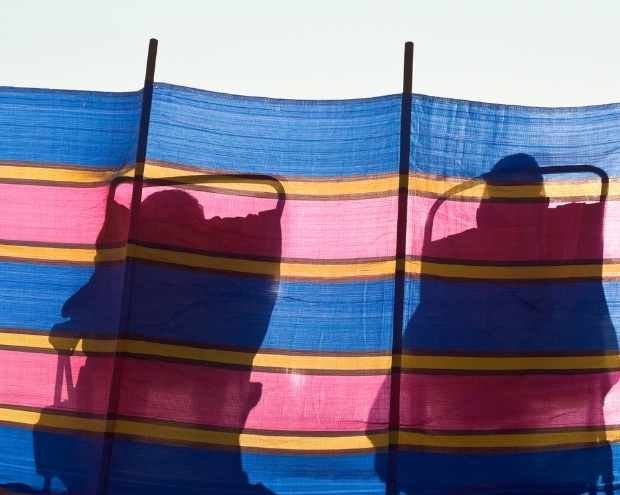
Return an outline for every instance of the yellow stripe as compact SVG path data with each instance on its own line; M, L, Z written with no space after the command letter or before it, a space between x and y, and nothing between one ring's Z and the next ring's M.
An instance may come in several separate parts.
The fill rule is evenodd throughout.
M550 371L557 370L597 370L620 369L620 354L576 356L499 357L455 356L423 355L409 355L405 354L396 358L401 368L408 370L442 370L465 371L507 371L546 370Z
M455 187L471 182L472 186L462 191L450 194L450 199L512 199L516 198L533 199L541 197L541 185L521 185L509 186L487 185L484 181L459 178L438 178L420 174L411 174L408 186L411 192L442 197ZM311 197L361 195L395 193L399 185L397 174L376 178L367 179L311 180L300 181L281 179L280 182L286 195ZM601 193L601 184L599 180L591 180L578 182L558 181L544 183L544 193L546 197L556 199L579 197L598 197ZM207 185L211 188L233 190L248 193L274 193L273 181L245 179L242 183L210 183L206 180L203 185ZM177 177L181 183L184 178L198 175L200 171L181 169L155 163L146 163L145 178L160 179ZM613 180L609 183L608 195L620 195L620 182Z
M250 353L201 348L179 345L167 344L130 340L124 340L120 345L121 351L133 354L167 357L225 364L293 370L298 369L323 371L327 370L350 371L377 370L381 371L388 370L391 365L391 356L334 356L304 355L291 355L271 353Z
M29 166L25 164L2 164L0 161L0 180L19 180L78 183L83 184L108 182L116 177L123 176L133 177L133 169L109 170L99 170L91 168L86 168L82 169L76 168L51 167Z
M76 343L75 339L64 337L54 337L54 346L50 343L48 335L40 335L9 332L0 332L0 346L27 348L46 350L69 351L73 349L78 352L113 353L118 347L118 351L131 354L163 357L233 365L273 368L288 370L300 369L326 371L330 370L343 371L362 371L366 370L383 371L391 368L391 355L367 356L292 355L271 353L249 353L143 341L133 340L81 339Z
M615 278L620 277L620 263L560 265L515 266L469 265L450 263L423 262L419 260L406 260L406 272L415 275L429 275L448 278L483 279L504 280L538 280L576 278Z
M135 340L81 339L76 344L76 340L68 337L54 337L54 346L50 343L48 335L26 334L0 330L0 346L36 349L50 351L70 351L100 353L112 353L116 350L123 353L233 365L281 369L287 371L291 370L342 371L370 371L385 372L391 368L393 358L389 355L346 355L342 356L305 354L251 353ZM406 370L498 371L547 370L581 370L585 371L615 369L620 369L620 354L575 356L497 357L423 355L404 354L395 358L398 366Z
M280 435L226 432L179 425L170 425L133 420L119 419L109 421L99 418L91 418L37 411L0 407L0 421L22 425L97 433L111 432L122 435L133 436L163 441L228 446L239 446L243 448L270 449L302 451L349 450L361 450L387 446L389 435L385 433L333 436Z
M114 425L114 432L118 434L137 436L164 441L203 444L210 444L234 447L299 451L364 450L388 446L388 433L361 435L333 436L322 436L270 435L250 433L237 433L207 430L182 426L165 425L125 420L115 420Z
M126 248L116 248L104 249L0 244L0 258L9 258L39 261L46 261L76 263L86 263L119 261L125 259L127 254L133 258L197 268L209 269L275 277L334 279L389 276L394 273L396 263L392 260L383 260L366 262L332 263L275 262L213 256L140 246L131 244Z
M152 423L145 421L118 419L107 422L103 419L81 417L45 412L8 408L0 408L0 421L22 425L97 433L112 432L117 434L167 442L180 442L201 445L215 445L272 450L315 451L369 450L388 447L389 441L402 446L449 449L543 448L577 445L589 445L620 441L620 429L616 428L589 430L533 433L477 434L434 434L400 431L357 435L323 436L280 434L239 433L211 430L187 426Z
M471 186L462 191L450 193L449 199L512 199L516 198L533 199L541 197L541 185L487 185L483 180L472 180L457 178L437 178L414 174L409 177L409 188L411 193L417 192L425 194L443 197L452 189L470 182ZM579 182L557 181L549 181L544 183L544 196L548 198L557 199L579 197L598 197L601 193L601 180L589 180ZM620 194L620 182L616 180L610 180L608 194L612 196Z
M450 193L450 198L475 200L493 198L497 199L538 198L541 194L540 185L499 186L495 185L487 186L483 181L451 177L441 178L420 174L409 175L409 191L422 194L443 197L449 190L465 183L472 183L471 187L458 192ZM278 179L287 196L325 197L396 194L400 178L395 174L370 178L319 179L297 180ZM99 183L109 181L116 177L131 177L134 169L112 170L105 170L52 167L39 167L10 163L0 167L0 180L22 180L79 183ZM274 182L269 180L245 178L238 182L224 182L204 180L197 183L191 178L201 175L217 175L213 171L181 168L155 162L147 162L145 166L145 179L168 179L174 177L177 182L205 186L209 188L253 194L275 193ZM598 197L601 192L601 184L598 179L578 182L560 181L545 182L544 189L546 197L554 199L562 199L578 197ZM620 196L620 180L612 179L609 184L608 196Z
M75 263L86 263L119 261L125 259L127 254L133 258L198 268L277 277L337 279L386 276L394 273L395 263L392 259L366 262L332 263L275 262L213 256L140 246L131 244L127 247L104 249L0 244L0 258L9 258L29 260Z
M37 246L6 244L0 244L0 257L23 259L38 261L72 262L79 263L107 262L123 260L126 256L126 250L124 247L118 248L102 249L86 248L73 248L46 246Z
M126 253L133 258L190 267L285 278L316 279L338 279L393 276L395 269L395 260L366 261L362 262L310 263L286 261L276 262L214 256L163 249L153 248L130 244L127 249L121 248L104 249L0 244L0 257L40 261L85 263L118 261L125 259ZM406 263L406 272L412 275L431 275L439 277L452 278L503 280L545 280L575 278L620 278L620 263L535 266L487 266L424 262L409 259Z
M261 261L233 258L217 257L199 254L129 245L129 256L142 259L192 267L246 273L250 274L300 278L319 278L330 279L384 276L394 274L395 264L394 260L351 263L330 263L326 264L314 263L290 262L286 261L278 262Z
M92 418L55 414L39 411L17 409L0 407L0 421L30 426L39 425L43 427L66 429L72 429L82 431L101 433L107 431L105 420L97 418Z
M380 177L365 179L323 180L308 180L300 181L283 179L278 180L286 195L296 196L301 195L311 197L362 195L377 194L383 194L398 191L398 175L389 175ZM176 181L206 186L213 189L232 190L247 193L272 194L276 192L274 188L274 181L263 179L244 179L238 182L210 182L207 178L202 182L195 182L190 179L201 173L200 170L179 169L154 163L146 163L144 175L146 179L163 179L174 177Z
M597 444L608 442L618 442L620 438L620 430L615 428L564 432L491 434L432 434L400 431L391 433L392 441L403 446L410 446L444 449L490 449L513 448L544 448L576 445Z

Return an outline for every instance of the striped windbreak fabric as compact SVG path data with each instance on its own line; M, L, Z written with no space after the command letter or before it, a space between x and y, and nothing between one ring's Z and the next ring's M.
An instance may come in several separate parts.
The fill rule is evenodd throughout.
M617 334L620 318L620 105L554 109L507 106L413 95L409 174L400 174L401 95L354 100L298 101L236 96L155 83L143 181L133 179L143 94L0 88L0 492L94 494L459 494L612 493L620 483L620 353ZM405 278L396 277L399 185L407 184L406 209ZM404 290L404 305L394 304L398 290Z

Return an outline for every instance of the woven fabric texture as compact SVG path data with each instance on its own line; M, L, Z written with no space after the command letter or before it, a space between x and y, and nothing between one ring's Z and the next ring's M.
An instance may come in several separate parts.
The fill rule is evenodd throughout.
M407 201L404 288L396 275L401 95L342 101L302 101L244 97L155 83L143 182L133 179L143 93L112 93L0 88L0 492L72 494L456 494L620 494L620 354L617 332L620 318L620 104L560 109L507 106L413 95ZM395 318L402 321L402 335L395 335ZM402 288L404 308L394 302ZM132 193L142 200L132 208Z

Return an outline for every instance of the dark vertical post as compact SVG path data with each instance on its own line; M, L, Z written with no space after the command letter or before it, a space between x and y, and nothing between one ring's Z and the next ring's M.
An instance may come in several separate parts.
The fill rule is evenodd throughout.
M134 186L132 192L130 215L129 241L134 231L140 208L141 199L148 138L148 130L150 119L156 59L158 41L152 37L149 42L147 61L144 84L142 105L135 170L134 175Z
M113 436L113 427L120 396L120 384L122 373L122 362L117 357L122 351L120 344L126 334L130 317L133 274L133 265L126 261L121 297L121 306L118 331L117 332L117 343L113 358L113 365L110 383L109 397L105 420L106 429L102 449L98 488L97 495L104 495L108 492ZM128 246L134 240L139 219L148 139L148 134L152 101L155 68L158 40L153 38L149 42L147 61L142 98L142 103L131 201L129 213ZM114 201L113 196L108 201Z
M386 486L386 493L390 495L398 495L397 478L397 437L400 424L400 357L402 353L402 339L404 324L404 312L406 255L408 184L409 180L412 102L412 77L414 44L406 41L404 52L403 79L403 89L401 107L399 178L396 244L393 327L391 380L390 385L390 412L389 423L390 437Z

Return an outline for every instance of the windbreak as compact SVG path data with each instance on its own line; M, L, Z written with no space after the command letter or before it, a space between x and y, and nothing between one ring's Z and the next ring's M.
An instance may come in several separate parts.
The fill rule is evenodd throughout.
M398 215L401 95L342 101L300 101L242 97L156 83L153 95L143 182L133 180L142 94L0 88L0 485L10 493L133 494L396 494L613 493L620 473L617 461L620 418L618 327L620 323L620 105L556 109L505 106L413 95L411 130L406 218ZM396 277L397 223L406 220L405 280ZM404 306L395 303L395 293L403 289Z

